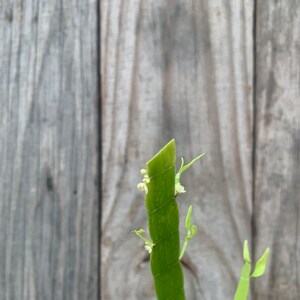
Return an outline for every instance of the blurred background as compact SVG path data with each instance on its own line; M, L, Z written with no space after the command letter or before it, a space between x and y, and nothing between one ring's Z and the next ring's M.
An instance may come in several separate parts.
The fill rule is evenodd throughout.
M232 299L243 263L242 250L244 239L249 240L253 259L260 257L267 245L272 249L265 276L252 281L252 299L300 299L300 71L300 1L265 1L261 0L227 1L216 0L208 1L114 1L102 1L101 17L102 147L103 184L102 205L102 299L154 299L148 258L143 248L143 243L128 231L147 227L143 196L135 187L141 177L139 171L154 154L173 137L176 141L178 158L182 155L187 162L202 152L208 153L181 178L188 192L178 198L181 215L185 216L189 203L193 204L193 217L200 230L198 236L190 242L184 262L187 299Z
M152 156L172 138L176 139L178 164L181 155L188 161L203 152L208 153L181 177L187 192L178 198L179 208L183 219L189 205L193 203L193 222L198 226L199 234L190 242L183 261L187 299L233 299L243 263L242 254L244 240L248 239L254 261L269 246L271 251L265 275L251 282L251 300L300 300L300 2L295 0L188 0L83 0L0 0L0 299L81 299L128 300L155 299L148 256L141 241L129 231L147 226L143 195L135 188L141 177L139 171ZM181 230L183 236L185 231L182 221Z

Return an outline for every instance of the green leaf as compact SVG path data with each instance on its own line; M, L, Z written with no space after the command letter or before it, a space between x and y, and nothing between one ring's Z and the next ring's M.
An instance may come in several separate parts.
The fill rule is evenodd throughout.
M191 225L191 219L192 209L192 205L190 205L187 214L185 224L185 226L187 230L187 232L184 243L182 247L181 253L180 254L179 259L180 261L184 254L188 244L188 242L191 238L197 234L197 226L195 225Z
M199 159L206 154L204 153L202 153L191 161L191 162L184 166L184 160L185 159L181 158L181 164L180 168L175 177L175 196L180 193L185 193L185 188L180 183L180 177L182 173L186 170Z
M251 276L252 277L259 277L263 275L265 271L267 260L270 252L270 248L268 246L264 252L260 259L256 262L255 268Z
M245 262L243 266L239 282L236 291L234 298L234 300L246 300L247 298L248 293L250 284L250 278L253 277L258 277L262 275L264 273L267 259L269 254L270 250L269 248L266 249L262 257L258 260L256 264L255 269L252 275L250 275L251 269L251 261L248 246L248 242L246 239L244 242L243 255L243 257Z
M245 261L251 264L251 260L249 252L248 243L248 242L246 239L244 242L243 255L244 261Z
M131 232L135 233L138 236L145 242L145 249L150 253L151 253L153 248L156 245L150 241L143 236L142 237L142 233L146 232L142 228L138 230L132 230Z
M191 226L191 219L192 209L192 205L190 205L186 216L185 226L187 230L190 230Z
M191 235L190 236L191 238L196 235L198 230L196 225L192 225L191 228Z
M178 173L182 174L185 171L191 166L198 160L206 154L207 153L203 153L201 154L192 160L191 162L184 166L184 161L182 157L181 160L182 158L182 163L180 169Z

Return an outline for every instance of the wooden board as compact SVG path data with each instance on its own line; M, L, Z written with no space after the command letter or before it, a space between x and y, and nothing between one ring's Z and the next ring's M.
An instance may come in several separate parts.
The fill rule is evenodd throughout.
M98 210L99 183L98 160L98 105L97 48L97 2L93 0L83 1L21 1L0 1L0 175L0 299L98 299L98 251L99 247Z
M271 248L270 262L266 275L263 279L255 281L254 290L256 300L278 299L293 300L300 299L300 143L300 75L299 71L300 61L299 51L300 29L300 1L262 1L257 1L256 46L257 77L256 98L256 166L255 189L255 226L256 230L255 251L257 258L268 244Z
M103 197L101 294L103 299L154 299L152 282L149 266L149 258L145 252L142 243L129 231L142 227L146 228L146 217L142 194L136 190L136 185L141 179L139 172L149 158L174 136L177 142L178 157L182 154L188 161L203 151L207 152L206 157L181 178L187 189L186 194L178 199L182 216L186 214L189 203L194 205L194 221L199 227L199 235L190 243L184 262L187 299L232 299L242 266L242 247L244 239L251 239L252 191L252 159L253 97L252 93L253 67L253 1L139 1L101 0L101 31L102 52L101 61L103 118L102 122L103 142Z

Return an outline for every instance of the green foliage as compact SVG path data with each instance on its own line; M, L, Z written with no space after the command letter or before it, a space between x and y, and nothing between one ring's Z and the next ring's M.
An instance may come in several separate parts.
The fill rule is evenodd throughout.
M178 206L176 200L176 196L180 193L186 192L184 188L180 183L180 176L187 169L204 154L197 157L188 164L184 165L183 157L181 167L175 176L176 151L175 146L175 141L171 140L168 144L159 151L146 165L146 169L140 170L143 177L142 182L137 185L138 189L145 192L145 202L148 220L149 230L151 241L142 236L143 229L133 231L145 242L145 248L150 254L150 262L157 298L163 300L171 299L174 300L185 300L183 276L180 260L183 255L189 241L197 232L197 226L191 224L192 205L189 209L186 218L186 224L187 234L180 255L179 217Z
M147 239L143 236L142 237L142 233L144 233L144 229L140 229L138 230L134 230L130 231L133 232L142 239L145 243L145 250L147 250L150 254L152 251L152 250L155 245L155 244Z
M175 195L179 194L180 193L185 193L185 189L184 186L181 185L180 180L181 174L185 171L199 159L206 154L204 153L203 153L198 156L199 157L194 158L191 162L186 165L184 165L184 160L181 156L181 165L179 170L175 177Z
M183 274L179 258L180 245L179 228L179 213L174 193L175 187L175 143L173 139L151 159L147 164L147 171L150 181L147 185L147 191L145 200L148 219L149 230L152 241L155 245L151 254L150 260L157 298L162 300L169 299L185 300L184 289Z
M256 265L252 274L250 276L251 270L251 261L248 246L248 241L246 240L245 239L243 253L244 262L244 266L243 266L240 278L235 295L234 300L246 300L248 294L250 282L250 278L253 277L258 277L262 276L265 270L266 265L270 250L271 249L267 248L266 249L261 257L256 263Z
M175 176L176 151L175 146L175 141L171 140L168 144L161 149L146 165L146 169L140 170L143 177L142 182L137 185L138 189L145 192L145 203L148 221L149 230L151 241L143 236L144 229L134 230L132 231L144 241L146 251L150 252L150 261L157 299L160 300L185 300L183 273L180 261L184 254L190 239L197 234L197 226L192 224L191 218L192 214L192 205L190 205L186 216L185 227L187 231L181 251L180 250L179 221L179 216L178 207L176 199L179 193L185 193L185 188L181 185L180 180L181 174L206 153L203 153L184 166L184 161L181 157L181 167ZM246 300L248 294L250 281L250 277L259 277L264 273L270 249L268 247L262 256L257 262L252 275L251 272L251 260L247 241L245 241L243 252L244 264L235 295L234 300Z
M183 256L188 244L188 242L192 237L196 235L198 230L196 225L192 225L191 222L192 206L191 204L188 210L186 218L185 225L187 232L184 243L182 248L181 253L179 257L180 260Z
M265 271L267 261L270 251L269 247L268 249L267 247L263 254L261 258L256 262L255 268L251 276L252 277L259 277L263 275Z

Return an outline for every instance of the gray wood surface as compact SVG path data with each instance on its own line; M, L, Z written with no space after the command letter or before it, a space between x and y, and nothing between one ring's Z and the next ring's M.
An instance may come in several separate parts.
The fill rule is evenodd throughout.
M182 178L188 192L178 199L182 216L191 202L194 206L194 221L199 227L199 234L190 244L184 259L187 299L232 299L242 266L242 246L244 239L251 239L252 189L253 67L253 1L138 1L102 0L101 19L102 62L103 150L103 189L101 299L154 299L153 289L148 260L141 241L129 231L142 227L146 228L146 217L142 193L135 188L140 179L139 171L148 159L174 136L177 142L178 157L182 155L188 160L204 151L208 154Z
M257 4L256 51L257 73L256 102L256 160L254 209L255 223L255 249L256 257L260 256L266 244L271 246L271 253L269 269L264 278L255 282L255 299L262 300L271 299L277 300L281 299L290 300L300 299L300 72L300 1L266 1L260 0Z
M300 219L300 42L300 1L227 0L196 1L172 0L110 0L64 1L0 0L0 300L46 299L92 299L116 300L155 299L148 257L141 241L129 231L147 226L143 195L135 187L141 178L139 171L153 154L172 138L176 139L178 156L189 160L204 151L208 154L181 178L188 192L178 198L182 219L190 203L194 205L194 222L199 226L199 235L190 243L183 261L187 299L232 299L242 266L242 247L244 239L249 239L254 258L259 257L266 246L271 246L271 256L265 276L252 282L252 300L298 300L300 296ZM102 191L101 242L99 223L99 161L102 156ZM101 64L101 125L99 121L99 89L98 70ZM102 131L102 152L99 143L100 131ZM101 245L101 275L99 269Z
M99 190L98 153L98 109L99 103L97 71L98 58L97 43L97 0L67 1L0 0L0 166L0 300L65 299L98 299L99 273L98 267L99 237L98 224L99 220L98 203Z

